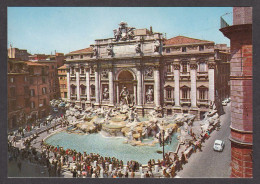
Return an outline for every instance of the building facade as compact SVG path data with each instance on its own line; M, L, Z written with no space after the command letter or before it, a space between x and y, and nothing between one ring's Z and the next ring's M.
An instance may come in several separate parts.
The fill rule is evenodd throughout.
M8 62L8 100L8 128L11 129L26 125L26 124L34 122L37 119L46 116L49 112L49 107L48 86L47 82L48 78L47 71L48 73L47 66L42 64L25 61L22 61L13 59L9 59Z
M68 96L67 91L67 74L66 65L64 65L58 68L58 72L59 86L60 96L63 100L67 100Z
M8 50L8 58L13 59L18 59L22 61L26 61L28 60L30 55L27 51L27 50L24 49L12 48L12 45Z
M163 98L165 110L167 114L172 114L172 112L179 113L185 113L196 114L198 119L203 117L204 113L208 111L211 106L216 105L216 107L221 107L221 101L225 98L229 97L228 83L229 67L229 56L230 58L229 50L226 45L216 45L211 41L201 40L182 36L178 36L164 41L163 51L164 67L164 100ZM223 86L221 86L219 81L221 81Z
M8 70L7 68L8 73L7 78L8 78L7 85L8 87L7 92L8 100L7 98L8 106L8 129L11 129L22 125L26 123L27 117L27 116L30 112L30 108L29 103L30 105L29 92L29 73L27 69L27 65L22 61L18 61L11 59L8 62Z
M136 106L138 113L144 115L150 110L156 108L160 109L163 113L170 114L176 112L180 112L196 114L199 120L200 114L206 112L210 106L214 104L216 97L216 77L217 63L228 63L228 60L215 58L215 47L214 42L189 38L181 36L166 40L161 33L153 32L152 28L148 29L136 29L132 27L128 27L127 23L121 22L118 28L114 30L114 37L105 39L97 39L91 47L66 54L67 78L67 89L68 99L71 103L83 108L92 105L96 107L105 106L110 107L128 104ZM228 96L228 94L223 94L223 96Z
M252 7L233 7L233 24L229 25L222 17L222 27L220 30L226 37L230 39L232 56L231 61L231 72L230 76L231 88L231 133L230 137L231 145L231 166L232 168L231 177L253 177L253 125L252 86L252 13Z

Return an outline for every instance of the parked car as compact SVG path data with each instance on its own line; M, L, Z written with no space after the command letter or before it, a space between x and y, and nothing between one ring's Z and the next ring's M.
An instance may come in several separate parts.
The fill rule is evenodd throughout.
M224 141L220 140L215 140L213 147L214 152L215 151L219 151L222 152L224 148L225 144L224 145Z
M226 106L227 104L228 103L224 100L223 102L222 100L222 106Z

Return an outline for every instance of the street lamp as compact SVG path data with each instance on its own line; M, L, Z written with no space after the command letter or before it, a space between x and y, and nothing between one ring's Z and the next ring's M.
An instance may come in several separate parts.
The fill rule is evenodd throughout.
M165 162L164 148L164 137L165 133L164 126L164 121L162 121L162 129L163 127L162 135L163 149L163 161Z

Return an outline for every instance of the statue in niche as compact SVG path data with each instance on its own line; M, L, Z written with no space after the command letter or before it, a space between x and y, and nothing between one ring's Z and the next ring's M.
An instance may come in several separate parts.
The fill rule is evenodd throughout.
M112 45L110 43L107 47L107 49L108 55L113 56L113 52Z
M120 100L121 98L120 102L122 102L122 105L128 104L127 105L129 104L129 92L126 87L123 87L123 88L120 94Z
M159 52L160 48L160 43L157 39L155 42L154 40L154 52Z
M109 98L109 92L107 87L105 87L103 93L103 99L106 100Z
M146 69L145 72L145 76L148 77L153 77L153 69L150 67Z
M136 45L135 48L136 53L141 53L141 44L140 43Z
M149 87L146 93L146 98L148 103L154 102L153 101L153 91L152 86L149 86Z

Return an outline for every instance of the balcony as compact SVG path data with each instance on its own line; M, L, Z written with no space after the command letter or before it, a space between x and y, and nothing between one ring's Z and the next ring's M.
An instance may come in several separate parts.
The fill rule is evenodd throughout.
M83 94L81 94L80 97L82 99L87 99L87 95Z
M197 79L208 79L208 72L197 72Z
M86 79L86 75L82 74L80 74L80 80L81 80L85 81Z
M185 79L189 80L190 78L190 72L181 72L180 74L180 78L181 80Z
M71 76L70 79L72 81L76 81L76 76Z
M165 106L174 106L175 104L175 102L173 98L165 98L164 101Z
M70 97L72 99L77 99L77 95L75 94L71 94Z
M209 100L205 99L201 99L197 100L198 107L199 106L204 106L208 107L209 105Z
M191 99L180 99L180 102L181 106L187 105L188 106L192 105L191 104Z

